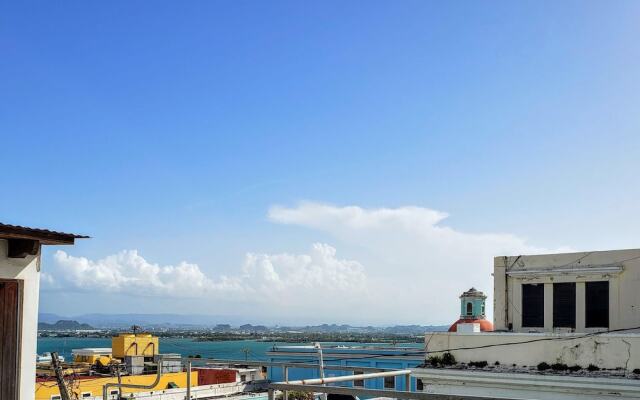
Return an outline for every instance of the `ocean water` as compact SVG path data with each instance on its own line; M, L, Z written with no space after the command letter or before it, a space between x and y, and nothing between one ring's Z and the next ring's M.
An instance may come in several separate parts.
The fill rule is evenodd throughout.
M200 342L184 338L160 338L159 349L161 353L176 353L185 356L198 354L205 358L213 358L245 360L245 354L248 360L265 360L265 352L275 345L284 345L284 343L271 342L243 341ZM56 351L70 361L72 349L99 347L111 347L111 338L55 338L45 337L38 338L37 349L38 354Z
M176 353L185 356L198 354L205 358L244 360L246 355L247 359L257 361L266 360L265 352L274 346L291 345L303 345L303 343L266 342L249 340L236 341L200 342L185 338L160 338L159 349L161 353ZM111 347L111 338L55 338L45 337L38 338L37 349L38 354L56 351L67 360L71 360L71 353L72 349L99 347ZM332 342L325 345L343 345L350 346L364 345L368 343L352 343ZM402 347L418 348L424 345L415 343L402 343Z

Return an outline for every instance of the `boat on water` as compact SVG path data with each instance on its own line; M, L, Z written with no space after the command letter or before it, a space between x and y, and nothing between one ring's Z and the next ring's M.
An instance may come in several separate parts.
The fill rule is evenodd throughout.
M61 386L56 378L56 364L64 382L64 388L71 399L103 399L105 390L108 399L117 399L121 398L155 400L183 400L188 390L192 398L204 399L223 396L238 397L238 400L266 398L265 384L266 371L259 368L239 365L207 364L192 366L190 362L184 362L179 354L160 354L159 337L144 333L123 333L112 338L112 348L85 348L72 350L72 361L66 364L60 356L55 362L50 352L37 357L35 400L62 400Z

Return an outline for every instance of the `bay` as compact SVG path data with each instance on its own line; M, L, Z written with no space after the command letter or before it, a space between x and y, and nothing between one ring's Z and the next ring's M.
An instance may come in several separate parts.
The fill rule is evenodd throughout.
M304 345L304 343L297 343L269 342L250 340L224 341L198 341L188 338L160 338L159 349L160 353L175 353L185 356L198 354L204 358L230 359L237 360L246 360L262 361L267 359L265 353L274 346ZM38 354L55 351L64 356L66 360L71 361L71 353L73 349L104 347L111 347L111 338L79 338L69 337L65 338L53 337L40 337L37 343L37 350ZM322 345L362 346L368 343L338 342L327 342ZM416 348L422 348L423 344L413 343L402 343L401 347ZM380 347L393 346L377 344L374 346Z

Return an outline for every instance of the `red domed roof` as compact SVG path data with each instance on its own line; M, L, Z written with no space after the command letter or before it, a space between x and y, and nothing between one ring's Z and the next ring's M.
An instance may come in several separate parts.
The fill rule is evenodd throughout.
M481 332L493 331L493 324L489 321L485 319L461 318L451 325L447 332L457 332L457 325L460 323L479 323Z

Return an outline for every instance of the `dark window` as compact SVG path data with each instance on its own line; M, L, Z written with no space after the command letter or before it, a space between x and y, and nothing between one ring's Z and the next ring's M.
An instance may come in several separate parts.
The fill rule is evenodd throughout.
M588 328L609 328L609 281L599 281L597 282L586 282L585 287L585 326Z
M544 284L522 284L522 327L544 327Z
M240 379L243 383L244 382L246 381L246 375L242 374L241 376L240 374Z
M468 302L466 305L466 315L470 316L473 315L473 307L472 303Z
M364 387L364 380L354 380L353 382L353 386L356 387ZM360 375L364 373L361 371L354 371L354 375Z
M576 285L573 283L553 283L553 326L556 327L575 328L576 304Z
M419 391L423 391L424 389L423 381L421 379L417 379L416 382L416 390Z
M392 377L384 377L384 388L387 389L395 389L395 377L391 376Z

